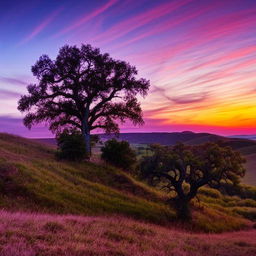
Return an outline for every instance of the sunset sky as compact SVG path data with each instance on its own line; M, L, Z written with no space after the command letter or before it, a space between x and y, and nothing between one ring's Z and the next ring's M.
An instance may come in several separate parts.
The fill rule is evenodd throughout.
M168 132L189 130L197 132L209 132L223 135L246 134L256 134L256 0L177 0L173 1L147 0L115 0L73 1L69 0L55 1L40 0L26 1L0 1L0 131L8 132L30 137L47 137L52 134L42 125L34 128L30 131L22 125L22 116L17 109L17 102L21 95L26 93L26 85L35 81L31 72L31 67L42 54L48 54L51 58L55 58L60 47L66 44L77 45L88 43L101 48L101 52L108 52L114 58L127 61L136 66L139 71L139 76L151 80L151 88L147 97L141 100L145 123L144 127L134 127L128 124L122 127L122 132Z

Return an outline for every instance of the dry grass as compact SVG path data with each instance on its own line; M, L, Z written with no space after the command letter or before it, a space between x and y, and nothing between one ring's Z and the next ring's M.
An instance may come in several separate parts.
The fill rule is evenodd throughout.
M173 229L169 229L151 224L146 224L129 219L120 217L91 217L51 215L16 213L11 213L4 211L0 211L0 256L57 256L61 255L68 256L97 256L102 255L127 256L132 255L136 256L140 255L147 256L187 256L196 256L201 255L214 256L218 255L225 256L242 256L248 255L252 256L256 255L256 230L244 231L229 233L224 233L220 235L208 234L196 234Z
M81 163L59 162L54 157L54 148L23 138L0 133L0 207L12 211L24 211L46 213L69 214L101 216L107 216L118 215L153 223L172 226L177 225L174 210L166 202L167 195L135 179L128 174L111 166L85 162ZM217 191L203 188L200 195L203 207L198 207L195 201L193 209L193 222L185 227L189 230L198 230L208 232L220 232L243 229L253 224L246 219L255 221L255 200L242 200L238 198L225 197Z

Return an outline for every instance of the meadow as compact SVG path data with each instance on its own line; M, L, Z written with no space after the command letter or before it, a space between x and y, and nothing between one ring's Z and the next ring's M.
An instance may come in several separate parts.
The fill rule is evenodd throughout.
M0 190L1 224L0 255L30 255L132 255L203 255L206 251L210 255L231 255L227 253L231 247L235 255L256 255L254 245L256 210L256 188L251 186L243 186L244 194L231 196L225 195L216 190L205 187L201 189L197 199L193 200L192 205L193 220L189 223L184 224L177 221L175 210L166 203L169 195L148 185L134 176L128 173L99 161L91 162L72 163L67 161L59 161L54 157L55 147L20 137L1 133L0 138ZM213 235L213 233L224 233L220 235Z
M110 217L84 217L71 215L61 216L63 215L30 214L17 212L11 213L4 211L0 211L0 232L1 256L56 256L60 255L71 256L80 256L84 255L93 256L127 256L131 255L138 256L194 256L205 255L214 256L218 255L227 256L229 255L236 256L256 255L256 242L255 240L256 230L252 230L226 233L220 234L207 234L193 233L175 228L167 228L160 226L136 221L131 219L118 216Z

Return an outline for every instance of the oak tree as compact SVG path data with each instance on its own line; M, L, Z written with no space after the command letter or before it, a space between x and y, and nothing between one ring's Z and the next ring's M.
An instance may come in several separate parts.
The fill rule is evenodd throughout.
M153 185L159 185L163 188L167 189L168 192L173 192L170 201L176 208L178 217L183 220L187 220L191 218L189 203L197 195L199 188L206 185L212 188L219 189L226 183L231 184L235 186L239 184L240 178L244 176L245 172L243 165L245 161L239 152L234 151L232 148L225 146L221 146L215 143L205 143L205 144L190 146L192 145L177 144L171 147L158 145L151 145L152 155L144 158L141 164L142 173L145 178L149 178Z
M32 68L32 72L38 81L36 84L30 84L27 88L28 94L21 97L18 104L18 109L26 114L24 118L24 124L29 128L36 124L43 122L49 125L49 129L55 133L59 133L66 129L77 129L81 131L85 142L87 155L90 155L90 132L98 128L102 129L108 133L119 133L119 124L123 122L127 119L131 120L134 125L139 125L143 123L141 106L136 97L138 94L144 96L146 95L150 85L149 81L143 78L137 79L137 69L124 61L116 60L112 58L106 53L102 54L98 48L94 48L90 45L83 45L80 47L66 45L60 49L55 61L43 54Z

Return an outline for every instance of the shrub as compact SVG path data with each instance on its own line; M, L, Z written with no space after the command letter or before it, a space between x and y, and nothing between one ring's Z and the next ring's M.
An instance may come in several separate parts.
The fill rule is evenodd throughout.
M136 155L134 150L132 149L127 141L120 141L120 142L115 139L111 139L106 142L104 146L101 150L102 152L102 156L101 154L102 159L111 164L117 167L127 170L133 170L137 160L136 159Z
M62 133L57 136L57 140L58 148L57 157L61 159L67 159L65 160L75 161L82 160L86 155L85 145L82 134L79 132L75 130L67 131L69 130L64 130Z

